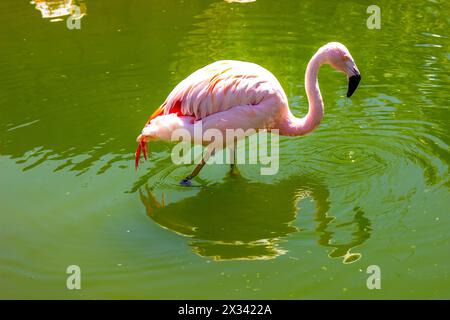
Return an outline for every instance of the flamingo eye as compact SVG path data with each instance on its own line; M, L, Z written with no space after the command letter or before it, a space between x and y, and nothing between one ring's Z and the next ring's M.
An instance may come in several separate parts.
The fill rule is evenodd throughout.
M350 57L346 55L343 56L343 61L345 62L351 59L350 58Z

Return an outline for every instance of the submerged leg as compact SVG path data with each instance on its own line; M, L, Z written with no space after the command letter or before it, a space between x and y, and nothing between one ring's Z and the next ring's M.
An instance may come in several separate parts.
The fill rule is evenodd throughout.
M206 162L203 157L201 163L197 165L193 171L193 172L180 182L180 184L186 186L190 186L191 184L191 180L195 177L196 177L203 167L205 164Z
M186 186L190 186L191 184L191 180L197 176L203 167L206 163L210 156L214 156L215 152L214 148L213 150L211 150L207 149L207 151L205 155L203 156L201 161L200 164L198 164L190 175L189 175L184 179L180 181L180 184Z
M233 146L229 147L230 153L230 174L233 175L238 175L239 173L237 166L237 140L235 139Z

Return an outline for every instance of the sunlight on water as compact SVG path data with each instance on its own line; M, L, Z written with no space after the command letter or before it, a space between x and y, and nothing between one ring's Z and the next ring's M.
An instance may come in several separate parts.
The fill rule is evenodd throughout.
M35 8L41 12L42 18L46 19L50 19L50 21L55 22L62 21L62 17L66 17L75 14L74 7L79 8L79 12L77 12L77 19L81 19L85 15L87 10L86 5L84 1L64 0L35 0L30 3L35 5Z

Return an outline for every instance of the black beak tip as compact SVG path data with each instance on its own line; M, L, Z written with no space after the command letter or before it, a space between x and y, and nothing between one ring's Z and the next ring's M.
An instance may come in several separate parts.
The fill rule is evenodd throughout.
M359 74L350 76L348 86L347 97L351 97L356 90L361 80L361 75Z

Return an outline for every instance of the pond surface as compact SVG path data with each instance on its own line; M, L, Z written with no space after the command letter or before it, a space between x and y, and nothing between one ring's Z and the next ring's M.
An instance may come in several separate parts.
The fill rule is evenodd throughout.
M81 29L68 29L62 7L52 17L44 1L4 0L0 2L0 268L0 298L256 298L450 298L450 209L449 40L450 8L446 1L376 1L381 10L381 30L366 28L368 1L263 1L235 4L224 1L77 1L84 15L79 21ZM170 156L172 145L161 142L149 143L150 159L134 170L135 139L149 115L156 109L179 81L200 67L220 59L252 60L273 72L284 87L294 114L305 115L308 103L303 85L306 65L318 47L330 41L340 41L349 48L361 72L363 81L351 100L346 98L346 78L328 67L322 68L319 79L326 112L321 126L310 136L292 138L280 137L280 171L274 176L260 176L258 165L240 165L241 176L230 176L226 165L206 166L191 189L177 185L194 167L173 165ZM82 290L66 290L66 267L77 264L82 270ZM372 264L381 268L381 290L366 289L367 269Z

